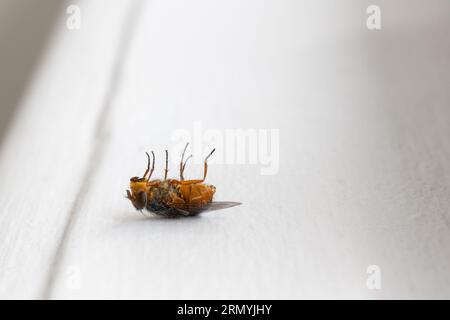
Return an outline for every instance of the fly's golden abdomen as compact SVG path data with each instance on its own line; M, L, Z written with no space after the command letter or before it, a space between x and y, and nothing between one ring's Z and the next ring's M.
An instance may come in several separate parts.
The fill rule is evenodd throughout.
M211 185L201 184L190 184L186 185L180 185L179 190L182 199L184 200L186 204L191 205L202 205L207 204L211 202L215 191L215 187Z

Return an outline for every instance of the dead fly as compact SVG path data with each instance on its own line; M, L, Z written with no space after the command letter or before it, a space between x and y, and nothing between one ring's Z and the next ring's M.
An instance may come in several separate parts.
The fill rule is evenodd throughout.
M155 161L155 156L152 150L152 163L150 167L150 156L147 152L147 168L142 178L134 177L130 178L130 187L131 191L127 189L127 197L132 203L137 210L143 210L144 208L153 213L169 217L184 216L192 216L206 210L214 210L227 208L240 204L235 202L211 202L217 189L212 185L203 184L206 178L208 166L207 163L208 158L214 153L215 148L208 154L204 161L204 174L202 179L192 180L184 180L184 172L187 162L192 156L185 158L185 154L188 144L186 144L182 156L179 169L180 173L179 180L167 178L168 170L168 150L165 151L166 156L164 176L163 180L158 179L150 180L154 171Z

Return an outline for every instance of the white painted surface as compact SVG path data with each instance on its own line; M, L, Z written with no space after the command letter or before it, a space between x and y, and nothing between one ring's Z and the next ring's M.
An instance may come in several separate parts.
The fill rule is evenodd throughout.
M87 167L96 128L97 118L108 88L114 56L110 54L117 48L117 34L120 30L126 5L105 6L105 2L93 1L83 16L85 28L77 33L68 31L65 26L65 10L61 14L61 20L56 24L55 36L36 74L2 146L0 157L0 212L0 296L6 298L40 298L47 285L51 268L73 205ZM102 15L102 24L97 20Z
M109 7L97 0L85 3L83 33L76 34L58 31L2 150L0 162L0 238L0 280L2 297L63 298L448 298L450 294L450 238L449 229L450 135L449 114L450 49L448 11L450 4L445 1L381 2L383 29L372 33L365 28L367 2L349 1L339 5L331 1L147 1L133 17L133 2ZM140 216L123 196L130 176L141 174L145 164L144 150L157 150L157 173L162 173L163 150L175 144L170 137L176 129L191 129L197 120L206 128L280 129L280 171L274 176L261 176L259 166L211 164L207 180L217 187L217 199L243 202L242 206L209 213L190 219L167 220ZM367 266L380 265L382 289L373 291L366 288ZM192 177L201 172L199 165L186 169ZM70 286L79 270L79 288ZM120 30L130 31L129 37L121 38ZM98 117L100 109L106 111L100 122ZM25 157L32 154L33 164Z

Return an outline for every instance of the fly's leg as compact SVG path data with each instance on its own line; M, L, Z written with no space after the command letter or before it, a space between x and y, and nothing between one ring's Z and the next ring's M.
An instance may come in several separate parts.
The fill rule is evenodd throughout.
M215 152L215 147L207 156L204 161L204 173L203 182L206 178L207 174L207 161L210 156Z
M143 179L146 179L146 177L150 170L150 157L148 153L149 152L146 152L147 158L147 168L143 176Z
M191 180L181 180L179 183L182 185L188 185L198 183L202 183L205 181L207 174L208 167L207 162L208 158L214 153L215 149L213 149L204 160L204 175L203 179Z
M187 148L189 144L190 143L186 143L185 147L182 154L182 158L181 159L179 168L180 172L180 181L184 180L183 173L183 166L184 156Z
M185 161L182 168L182 174L184 175L184 171L187 163L190 158L192 158L192 155L190 155ZM183 180L184 178L184 177L183 175Z
M146 154L148 159L147 168L144 174L143 179L144 179L148 182L150 179L154 170L155 162L155 156L153 151L151 151L153 159L152 163L152 167L150 170L150 157L148 153L146 151ZM146 177L148 173L149 173L148 179L147 177Z
M167 179L168 169L168 150L165 150L166 158L165 166L164 179L165 180Z
M187 162L192 156L191 154L184 162L184 159L185 153L188 147L189 143L186 143L185 147L183 151L182 156L180 163L180 181L183 181L184 179L184 170Z

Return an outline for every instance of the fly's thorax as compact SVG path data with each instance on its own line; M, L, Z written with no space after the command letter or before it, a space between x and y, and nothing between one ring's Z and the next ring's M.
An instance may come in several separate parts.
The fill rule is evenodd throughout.
M162 198L164 193L162 189L158 187L154 187L149 190L149 198L151 201L155 201L157 202L161 201L161 197Z
M150 202L154 203L155 204L159 204L163 202L165 197L168 192L169 187L170 185L165 181L167 180L160 181L162 180L153 180L148 183L147 190L147 196Z
M173 193L173 192L177 193L178 187L178 183L177 185L176 180L171 179L167 179L167 180L162 181L160 187L161 191L165 193Z

